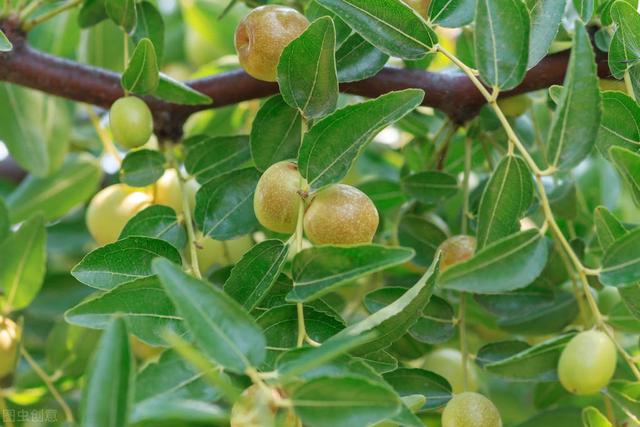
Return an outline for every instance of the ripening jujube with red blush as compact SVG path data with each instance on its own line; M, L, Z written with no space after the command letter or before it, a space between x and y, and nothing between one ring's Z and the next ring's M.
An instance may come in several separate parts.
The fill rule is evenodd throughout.
M369 197L357 188L343 184L337 184L322 190L312 199L305 212L304 219L304 230L308 238L312 243L320 245L325 244L353 244L370 243L375 235L379 222L378 211Z
M440 263L440 270L444 271L454 265L467 260L474 256L477 244L476 240L473 236L463 235L458 235L449 238L440 245L441 254Z
M296 164L288 161L283 161L270 166L259 179L254 196L254 212L259 222L269 230L281 233L291 233L295 232L299 211L299 207L302 200L299 194L301 187L302 180Z
M131 96L118 99L111 107L109 114L110 127L115 141L123 147L129 149L137 148L145 144L149 139L153 131L153 120L151 112L145 102L138 98Z
M494 404L487 398L479 393L471 392L465 392L454 396L447 404L442 415L442 427L502 427L502 422L500 414Z
M286 46L293 40L303 33L310 23L306 17L296 10L288 7L275 5L267 5L253 9L239 24L235 33L235 45L240 63L246 72L257 79L267 81L277 81L277 68L281 54Z

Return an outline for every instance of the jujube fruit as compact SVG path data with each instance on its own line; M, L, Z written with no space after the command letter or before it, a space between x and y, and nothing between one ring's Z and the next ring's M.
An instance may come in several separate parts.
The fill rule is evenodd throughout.
M124 184L116 184L105 188L97 193L90 202L86 212L86 222L89 232L98 244L103 245L116 241L129 219L153 202L152 196L146 192L138 191Z
M424 368L437 374L443 377L449 382L452 387L453 393L460 393L464 391L464 379L462 367L462 355L460 351L450 348L442 348L429 353L424 360ZM471 361L467 360L467 391L477 391L478 387L477 379L477 375Z
M12 320L6 317L0 317L0 383L12 374L14 371L18 354L21 335L20 327Z
M156 357L162 353L165 349L162 347L158 347L150 345L136 337L132 335L130 338L130 344L132 351L136 357L140 359L145 361Z
M223 267L237 263L241 258L253 245L253 241L249 235L245 235L235 239L224 241L215 240L209 237L201 237L197 239L197 248L196 252L200 271L205 272L214 266Z
M305 16L294 9L287 7L275 5L265 5L252 10L239 24L235 33L235 45L240 63L246 72L255 78L266 81L277 81L277 68L281 54L287 45L305 31L309 24Z
M350 244L371 243L380 221L376 207L366 194L354 187L343 184L337 184L320 191L311 201L304 215L304 230L308 238L312 243L320 245L325 244Z
M454 396L447 404L442 415L442 427L502 427L502 423L500 415L494 404L488 399L480 394L472 392L465 392Z
M164 173L162 177L157 180L155 184L155 192L154 203L169 206L177 212L182 212L183 208L183 194L179 176L176 169L167 169Z
M153 130L153 120L151 112L145 102L136 97L129 96L118 99L112 106L109 115L110 127L115 141L123 147L129 149L137 148L145 144L149 139Z
M425 18L427 17L427 14L430 3L431 0L402 0L403 2L415 10L420 15Z
M508 117L517 117L525 113L529 108L531 104L531 100L528 96L523 94L523 95L512 96L498 100L498 105L502 112Z
M257 185L254 197L254 211L259 222L269 230L281 233L294 233L299 213L299 205L302 200L298 192L301 187L301 178L296 164L288 161L283 161L270 166L262 175Z
M616 347L610 338L603 332L595 330L590 330L578 334L571 339L564 349L560 357L558 365L558 374L561 383L567 391L579 395L587 395L596 393L608 384L613 376L616 366Z
M460 262L466 261L474 256L476 249L477 243L474 237L466 235L459 235L446 239L440 246L441 253L440 264L440 270L444 271L450 267Z

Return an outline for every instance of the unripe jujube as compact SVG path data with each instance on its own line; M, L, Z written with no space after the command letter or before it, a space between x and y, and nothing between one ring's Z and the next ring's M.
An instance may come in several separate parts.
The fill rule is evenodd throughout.
M526 95L523 94L501 99L498 100L498 105L502 112L508 117L517 117L525 113L529 108L531 104L530 98Z
M301 177L295 164L288 161L282 161L271 166L263 173L257 185L254 197L254 211L259 222L266 228L272 231L283 233L291 233L295 232L301 198L298 192L301 187Z
M304 217L304 230L309 240L315 244L348 244L371 243L378 226L379 218L376 207L366 194L354 187L343 184L337 184L320 191L313 199L307 208Z
M156 181L155 186L155 196L154 203L168 206L178 213L183 212L183 194L179 176L176 169L167 169L161 178ZM189 195L189 199L192 199L191 193L195 194L197 184L194 180L190 180L185 182L184 186ZM195 205L190 201L190 207L192 211Z
M464 379L462 367L462 355L460 351L450 348L441 348L429 353L424 360L424 368L437 374L445 378L451 384L453 393L460 393L465 391L464 384ZM477 377L473 364L467 359L467 391L477 391L478 388Z
M474 237L465 235L459 235L446 239L440 246L441 253L440 266L440 271L444 271L450 267L456 264L467 260L474 256L476 248L476 240Z
M603 332L595 330L590 330L578 334L570 340L562 352L558 365L558 373L560 381L566 390L577 395L587 395L596 393L608 384L613 376L616 366L616 348L611 339Z
M115 184L103 189L95 195L89 204L86 213L86 222L89 231L98 244L103 245L116 241L124 227L131 217L152 203L152 196L146 192L138 191L124 184Z
M4 317L0 317L0 386L14 371L17 357L18 357L19 344L21 336L21 331L19 326L9 318Z
M200 271L204 273L215 265L219 268L237 263L241 258L253 245L253 241L248 234L232 240L223 241L215 240L209 237L199 237L197 240L197 256Z
M125 148L130 149L139 147L145 144L149 139L153 130L153 119L150 111L145 102L136 97L130 96L118 99L112 106L109 115L110 127L114 138L116 142Z
M250 12L238 25L235 35L235 44L241 66L252 76L258 79L266 81L277 81L277 68L281 54L285 47L305 30L309 24L305 16L294 9L287 7L275 5L265 5L257 8Z
M481 394L470 392L465 392L454 396L448 403L445 408L442 417L442 427L502 427L502 423L500 415L494 404L488 399Z

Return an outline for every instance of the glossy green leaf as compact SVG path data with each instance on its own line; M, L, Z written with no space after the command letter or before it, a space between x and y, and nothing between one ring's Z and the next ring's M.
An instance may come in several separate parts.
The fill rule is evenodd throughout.
M598 77L591 42L583 24L577 22L575 35L567 73L563 86L562 94L555 112L548 139L546 157L551 165L561 168L571 168L577 166L591 151L595 142L599 126L601 113L601 101L598 86Z
M400 1L392 0L317 0L318 3L336 14L357 32L366 40L388 55L408 59L418 59L426 55L437 42L437 37L431 28L409 7Z
M594 0L572 0L575 9L581 21L586 24L588 23L594 11Z
M166 346L162 336L166 329L182 334L184 330L181 319L176 313L175 308L156 277L149 277L121 285L104 294L84 301L66 312L65 319L70 323L94 329L104 329L108 324L110 319L117 314L127 320L129 332L149 344L155 346Z
M623 332L627 332L633 334L640 334L640 320L638 317L637 308L629 304L637 303L637 301L629 300L629 295L628 293L624 295L624 304L620 303L614 306L607 314L607 321L616 331ZM634 285L628 288L633 291L636 291L634 296L637 297L637 285ZM623 296L622 291L620 294L622 299ZM626 288L622 288L624 291Z
M78 23L81 28L89 28L99 23L108 18L105 6L105 0L84 0L82 3L78 16Z
M140 236L163 240L169 243L178 249L183 248L186 243L186 233L182 224L178 219L175 212L172 208L161 205L152 205L139 212L126 224L119 237L119 240L132 236Z
M123 160L121 167L120 175L122 182L134 187L145 187L154 183L164 174L164 170L165 158L163 154L155 150L141 149L129 152Z
M204 234L219 240L228 240L250 232L257 224L253 206L253 197L259 177L258 171L252 167L231 172L208 181L196 194L195 220L198 227Z
M52 174L41 178L34 176L27 177L9 196L6 201L9 209L11 221L15 223L25 220L35 212L41 212L48 221L60 218L71 210L87 200L94 194L100 182L101 176L101 171L97 162L89 156L81 155L67 157L62 167Z
M430 21L442 27L457 28L462 27L471 23L474 17L476 4L471 0L432 0L428 12Z
M160 72L158 85L153 94L156 97L169 102L173 102L186 105L205 105L210 104L213 102L210 97L189 86L170 77Z
M39 292L43 282L46 268L46 235L43 217L38 215L24 222L18 230L6 238L0 245L0 291L0 301L5 312L22 309L29 305Z
M634 421L640 421L637 414L640 414L640 383L632 381L616 380L618 381L612 381L607 388L606 393L617 406L621 407L629 417L635 417Z
M508 155L498 164L484 190L478 212L478 221L477 244L479 249L516 232L520 229L520 220L532 203L534 196L534 188L532 175L525 161L518 156L512 156Z
M405 262L412 258L414 254L413 250L405 248L394 248L371 244L369 245L347 246L322 246L306 249L298 253L294 258L292 264L292 275L294 282L294 288L287 296L287 301L298 302L308 302L334 290L340 286L364 276Z
M627 286L640 281L640 251L636 250L640 247L640 229L635 229L617 239L614 243L610 245L606 251L602 261L602 268L599 276L602 283L609 286Z
M336 53L336 64L339 82L349 82L363 80L376 74L382 69L390 57L385 54L363 38L357 33L353 33L342 43Z
M336 43L339 47L354 31L338 16L333 12L321 5L315 1L311 1L308 5L305 11L307 18L312 22L321 17L328 16L334 21L336 32Z
M264 240L251 248L233 268L229 277L224 285L224 290L248 311L253 310L268 293L283 269L289 250L289 246L279 240Z
M162 15L156 6L148 0L144 0L136 4L136 9L137 23L134 31L132 35L132 39L135 43L139 43L143 39L149 39L153 44L159 65L162 61L164 52L165 34L165 27Z
M426 399L426 403L419 409L422 411L435 409L444 406L452 397L452 390L450 384L442 377L432 372L423 369L409 368L400 368L391 372L385 373L383 376L386 382L390 384L401 396L418 395L423 395Z
M475 35L474 40L475 64L481 78L487 85L505 90L515 87L521 82L527 69L529 37L529 14L523 0L479 0L476 5L475 18Z
M614 77L621 79L624 77L624 73L639 62L640 56L640 17L635 7L625 1L615 1L610 9L610 15L613 20L618 26L610 44L608 61L610 69Z
M105 0L105 9L107 14L110 19L124 31L127 33L132 33L136 25L137 18L135 2L134 0Z
M554 337L533 346L527 344L521 341L505 341L486 345L478 351L476 363L489 372L508 378L517 380L540 381L557 381L557 366L560 355L565 346L575 334L566 334Z
M640 320L640 283L633 285L618 289L621 298L629 313L635 317L635 318Z
M640 206L640 154L637 153L622 147L612 147L609 151L609 155L621 176L622 176L627 186L636 205Z
M153 264L153 270L158 275L163 286L174 303L178 312L183 318L197 345L216 362L232 372L243 373L247 368L258 365L264 360L266 342L263 333L248 313L234 300L220 289L186 274L180 267L166 260L156 260Z
M605 206L598 206L594 212L594 222L599 243L603 250L607 250L614 242L625 234L626 234L627 230L611 212Z
M425 171L403 177L402 184L404 192L422 203L429 204L437 203L445 199L453 196L457 193L459 189L457 180L455 176L443 172L431 171Z
M127 425L133 392L133 380L135 372L135 364L130 348L128 332L125 320L116 316L108 325L100 341L93 361L88 371L86 383L84 387L80 409L80 425L88 427L107 427Z
M400 218L397 235L399 243L403 246L413 248L416 254L411 262L424 267L428 267L433 260L440 244L448 238L447 233L432 221L421 215L410 213L406 213Z
M581 418L581 412L580 408L573 406L561 406L550 409L541 411L523 422L516 425L516 427L542 427L556 424L563 427L584 427Z
M134 51L127 67L122 76L121 82L124 89L130 92L141 95L148 94L154 92L158 86L159 82L159 70L158 59L152 42L147 38L143 38L138 43Z
M322 377L314 379L294 389L291 398L295 412L301 419L304 424L313 427L351 427L355 425L362 426L370 425L394 415L400 408L400 398L388 388L382 385L361 377L346 377L337 378L329 377Z
M88 254L72 269L71 274L79 281L89 286L102 290L109 290L121 284L153 275L151 267L152 261L157 257L162 257L176 263L181 263L181 258L177 249L165 241L146 237L132 236L96 249Z
M640 107L633 98L621 92L615 91L604 91L602 95L603 111L596 142L596 145L601 154L605 156L609 156L609 149L614 146L618 146L635 151L640 150Z
M11 224L8 209L4 200L1 196L0 198L0 245L10 234L10 228Z
M13 45L3 32L0 29L0 52L9 52L13 49Z
M186 425L182 423L191 423L189 425L204 425L214 427L227 427L229 424L229 414L226 408L217 403L213 403L206 401L191 399L152 399L137 404L133 409L130 417L131 425L139 426L161 426L169 421L174 425Z
M302 139L302 117L299 111L289 106L281 96L274 96L265 102L263 106L259 109L253 122L250 139L251 155L256 166L260 171L264 171L271 165L283 160L296 158Z
M312 189L318 189L327 185L338 182L346 175L355 160L371 140L383 129L401 118L420 105L424 96L424 91L415 89L408 89L403 91L388 93L376 99L348 106L337 111L321 120L308 131L303 140L298 157L299 168L301 173L307 180Z
M597 408L593 407L588 407L583 409L582 416L584 427L612 427L611 423Z
M372 201L378 210L378 211L382 211L396 207L400 205L406 200L399 183L393 180L381 179L375 179L373 180L368 180L358 185L358 188L366 194Z
M194 177L199 183L203 184L215 178L239 168L245 165L249 162L250 158L249 137L242 135L235 136L191 138L192 144L189 139L185 142L186 150L185 168L190 175Z
M542 58L546 56L559 28L566 4L565 0L533 0L528 2L531 19L531 30L529 36L529 47L528 62L527 69L535 66Z
M473 258L450 267L440 275L439 285L446 289L453 289L473 293L495 293L523 288L533 282L541 273L546 263L548 254L548 243L538 230L533 229L521 232L495 242L483 248Z
M330 113L336 108L338 97L338 84L335 59L336 37L335 29L332 19L328 17L322 17L313 22L299 37L291 42L283 51L278 66L278 82L283 99L293 108L297 109L307 118L320 118Z

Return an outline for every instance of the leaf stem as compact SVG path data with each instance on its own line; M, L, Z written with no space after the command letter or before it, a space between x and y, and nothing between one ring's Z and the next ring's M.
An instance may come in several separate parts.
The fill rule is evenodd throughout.
M74 416L70 408L58 391L53 383L52 379L49 376L38 364L31 356L24 347L21 347L21 354L36 373L43 381L54 398L58 403L62 409L68 422L73 425L75 424Z
M77 6L81 4L83 0L71 0L53 9L28 21L23 24L23 30L28 32L36 26L45 22L64 12Z
M304 221L305 203L304 196L307 184L301 176L300 188L301 188L297 220L295 233L293 237L293 245L294 243L293 253L296 254L302 250L303 244L303 238L304 232L303 227ZM297 303L296 306L297 313L298 333L296 346L301 348L308 336L306 330L304 315L304 308L303 303Z

